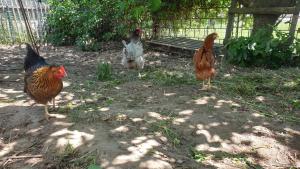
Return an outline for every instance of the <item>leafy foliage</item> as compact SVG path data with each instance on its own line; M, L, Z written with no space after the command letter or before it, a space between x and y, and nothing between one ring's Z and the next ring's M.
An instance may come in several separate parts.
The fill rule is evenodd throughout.
M270 38L266 29L259 29L257 33L250 37L241 37L233 39L226 45L227 51L227 60L231 63L237 65L249 67L250 66L258 66L270 68L278 68L284 66L293 65L295 60L294 53L292 52L296 51L299 55L299 41L296 42L296 44L288 46L288 41L289 37L288 33L285 33L274 28L274 34Z
M117 40L125 37L129 31L136 27L141 27L141 25L148 25L150 28L154 17L169 22L176 22L174 19L184 18L190 14L200 15L204 14L207 15L217 11L212 11L210 8L217 6L224 6L229 4L230 0L212 0L208 1L198 0L194 1L180 0L177 1L167 0L88 0L49 0L50 8L48 19L48 32L47 39L55 45L71 45L75 44L83 50L98 50L99 46L98 41ZM196 6L207 7L207 10L203 11L196 10Z

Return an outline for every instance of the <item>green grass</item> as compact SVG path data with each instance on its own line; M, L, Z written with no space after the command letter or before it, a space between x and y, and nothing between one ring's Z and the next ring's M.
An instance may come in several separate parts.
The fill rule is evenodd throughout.
M298 69L294 68L295 69L280 69L275 71L270 70L258 69L245 69L245 71L236 73L229 77L223 77L219 80L216 80L215 82L219 88L220 94L227 98L229 97L233 98L242 105L243 105L249 108L253 111L261 114L267 117L276 119L277 120L295 123L300 123L300 113L296 113L300 111L300 104L299 100L300 90L300 79L297 75ZM261 96L264 100L260 101L256 99Z
M56 163L56 166L60 168L79 168L98 169L102 169L96 163L96 155L94 152L94 151L86 153L87 154L80 155L79 151L75 148L74 148L72 144L68 143L64 148L63 151L56 155L54 159L54 163Z
M151 127L150 127L152 131L157 132L161 132L168 140L171 144L175 147L181 144L180 138L178 133L172 127L172 119L174 118L170 118L170 119L163 120L151 123Z
M155 84L165 86L185 85L195 85L199 83L197 81L192 73L190 73L179 71L171 71L160 69L152 71L148 71L142 74L142 80L149 80L153 82Z
M193 149L191 149L191 155L194 160L201 163L206 160L206 159L208 155L205 153L204 152Z
M221 151L213 152L207 152L196 150L192 148L190 150L191 156L194 160L200 163L204 163L206 161L204 160L210 159L218 161L220 160L227 159L231 160L233 162L242 164L246 167L244 168L262 169L262 167L260 165L254 164L250 161L249 161L247 156L244 154L234 154L226 152Z
M97 71L96 73L97 79L101 81L105 81L113 79L112 67L110 63L99 63L97 67Z

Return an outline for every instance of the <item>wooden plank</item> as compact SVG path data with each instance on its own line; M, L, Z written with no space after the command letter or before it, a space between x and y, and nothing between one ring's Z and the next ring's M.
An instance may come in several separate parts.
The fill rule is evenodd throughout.
M236 8L237 2L237 0L232 0L231 3L231 4L228 14L228 21L226 31L225 37L223 43L224 45L227 44L228 40L232 37L231 36L233 30L234 24L234 15L231 11L235 8Z
M194 50L196 49L184 47L175 46L177 45L163 43L150 41L145 41L150 44L154 44L164 46L177 48L181 49Z
M18 34L19 40L21 36L20 35L20 31L18 26L17 17L15 11L15 9L11 9L13 14L13 18L15 25L16 28L14 34L17 34ZM15 5L13 2L12 0L12 4ZM14 35L16 36L18 35Z
M250 8L245 7L241 8L233 8L230 10L229 11L230 14L293 14L295 12L296 8L294 7L277 7L259 8Z

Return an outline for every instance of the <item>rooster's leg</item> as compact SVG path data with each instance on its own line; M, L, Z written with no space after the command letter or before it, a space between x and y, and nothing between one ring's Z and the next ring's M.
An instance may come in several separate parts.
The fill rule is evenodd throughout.
M45 108L45 117L47 121L49 121L49 117L50 117L48 110L48 105L46 103Z

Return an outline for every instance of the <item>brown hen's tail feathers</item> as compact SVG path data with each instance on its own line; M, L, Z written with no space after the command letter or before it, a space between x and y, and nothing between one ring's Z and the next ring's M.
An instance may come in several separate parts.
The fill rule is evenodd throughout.
M30 70L35 69L42 66L48 65L45 60L44 58L37 54L35 50L32 48L30 44L26 43L27 54L26 55L24 62L24 70L26 71Z

